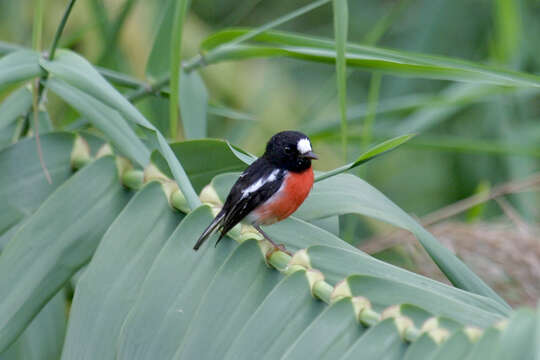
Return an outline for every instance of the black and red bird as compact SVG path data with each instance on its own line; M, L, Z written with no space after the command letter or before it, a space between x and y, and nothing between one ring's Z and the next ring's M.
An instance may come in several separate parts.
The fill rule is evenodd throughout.
M248 167L240 176L233 186L226 200L222 209L202 234L195 245L193 250L197 250L212 233L218 229L221 233L216 245L228 231L241 221L245 219L250 223L268 240L276 247L278 246L260 229L260 225L269 225L287 218L300 206L308 195L313 185L314 176L310 160L318 158L312 150L309 138L303 133L296 131L283 131L274 135L267 144L265 153Z

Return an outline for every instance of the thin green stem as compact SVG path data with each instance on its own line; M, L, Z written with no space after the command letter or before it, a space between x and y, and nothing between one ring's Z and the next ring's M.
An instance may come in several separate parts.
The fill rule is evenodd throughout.
M171 139L176 139L178 134L179 106L179 86L181 71L181 59L183 24L189 7L189 0L178 0L176 5L171 40L171 54L169 87L170 89L171 95L169 99L169 111L170 115L169 128L169 135Z
M71 12L76 0L70 0L70 1L63 15L60 23L55 33L49 52L49 57L48 55L49 60L53 60L55 55L56 50L61 36L67 22L67 20Z

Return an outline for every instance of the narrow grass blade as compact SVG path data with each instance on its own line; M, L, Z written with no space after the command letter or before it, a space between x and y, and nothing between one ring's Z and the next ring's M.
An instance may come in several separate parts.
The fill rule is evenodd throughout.
M316 176L315 181L320 181L342 173L363 164L396 148L408 141L416 135L410 134L396 137L388 140L373 147L359 156L354 162Z
M179 87L181 79L181 60L182 40L184 21L187 15L190 1L188 0L176 0L176 5L174 11L174 16L170 48L170 80L169 85L170 91L169 104L169 110L170 122L169 127L170 133L169 135L171 139L176 139L177 135L178 123Z
M122 325L137 296L150 267L162 247L183 216L171 208L160 184L155 181L147 185L134 196L107 231L89 265L77 285L70 312L70 322L63 352L62 359L115 359L116 343ZM105 294L100 296L95 294Z
M347 148L347 84L346 61L346 50L348 26L348 7L347 0L333 0L334 30L336 49L336 57L335 61L336 65L336 74L339 103L339 107L341 118L341 132L343 152L346 160Z
M348 43L346 50L347 66L397 75L433 79L450 80L477 83L485 83L510 86L540 87L540 77L535 75L512 71L487 65L482 65L464 60L446 57L413 53L399 50L392 50L375 47L359 45ZM237 45L224 47L219 45L228 42L250 31L250 29L227 29L212 35L201 46L206 52L204 59L206 64L211 64L224 61L261 57L288 57L332 64L336 62L335 42L331 40L285 32L269 31L256 36L251 41L258 45Z
M12 84L33 78L42 75L42 70L39 65L39 54L36 52L28 50L18 50L0 59L0 90L1 90Z
M146 75L154 80L161 79L169 73L170 67L170 60L171 30L173 26L174 16L174 7L176 3L176 0L168 0L161 3L163 4L159 16L159 20L157 20L157 30L154 37L152 48L146 66Z
M81 266L88 262L105 231L129 199L130 194L124 190L118 178L116 166L113 157L104 157L85 167L55 191L27 221L5 248L0 257L0 352L5 349L17 338L48 301L70 278Z
M9 95L0 105L0 131L7 126L14 122L19 117L27 113L32 105L32 94L29 88L25 86L23 86Z
M194 71L189 73L182 72L182 79L179 86L179 96L180 112L185 135L186 139L206 138L207 134L207 119L208 95L205 84L198 72Z

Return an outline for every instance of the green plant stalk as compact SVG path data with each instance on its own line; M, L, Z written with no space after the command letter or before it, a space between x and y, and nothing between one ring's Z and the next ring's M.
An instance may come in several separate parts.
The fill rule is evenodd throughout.
M176 139L178 132L179 108L179 89L181 62L181 56L183 25L189 6L189 0L178 0L176 6L175 10L171 41L171 53L169 88L170 88L169 109L170 116L169 123L169 135L171 139Z
M337 83L341 121L342 147L345 160L347 159L347 79L346 64L347 66L346 54L348 23L348 11L347 0L333 0L334 28L335 37L336 57L335 61L336 65Z
M67 20L72 10L76 0L70 0L70 1L63 15L60 23L56 30L49 52L48 58L49 60L53 60L55 55L56 50L63 31L67 22Z

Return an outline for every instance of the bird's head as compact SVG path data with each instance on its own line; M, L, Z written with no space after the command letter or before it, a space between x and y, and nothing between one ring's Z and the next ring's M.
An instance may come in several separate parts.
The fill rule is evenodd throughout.
M311 160L319 158L312 150L311 143L308 137L303 133L296 131L284 131L276 134L271 138L267 144L265 153L263 156L273 164L280 168L295 172L301 172L311 167Z

